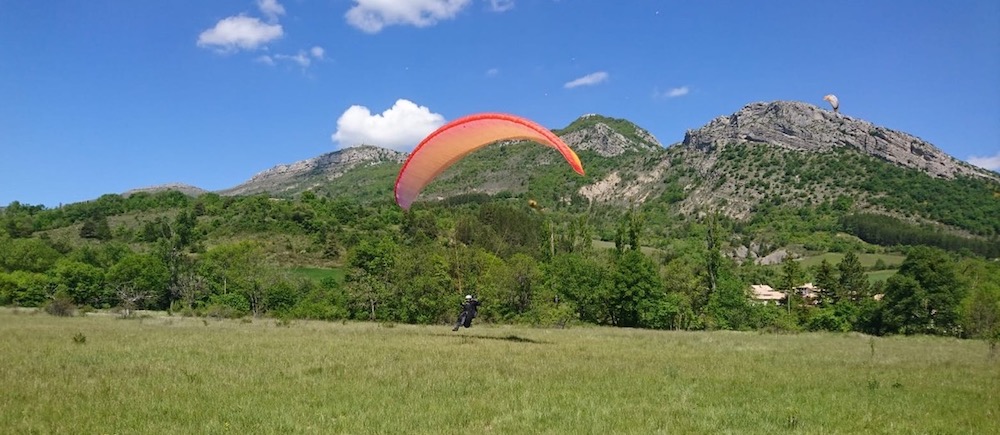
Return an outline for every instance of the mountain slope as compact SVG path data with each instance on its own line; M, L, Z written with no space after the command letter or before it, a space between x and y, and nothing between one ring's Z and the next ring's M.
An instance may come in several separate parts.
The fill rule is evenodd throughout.
M147 193L154 193L173 190L174 191L178 191L189 196L197 196L208 192L207 190L194 186L182 183L170 183L140 188L132 189L122 193L123 198L131 195L144 192Z
M324 154L315 158L304 160L290 164L279 165L259 173L240 185L220 191L221 195L245 195L263 193L279 196L287 196L324 187L332 181L356 169L375 166L400 164L405 160L406 154L391 150L372 146L359 146Z
M687 132L682 145L704 149L751 143L765 143L793 150L824 151L839 147L850 147L897 165L922 171L936 177L951 178L958 176L975 176L1000 181L1000 174L985 170L955 159L929 143L909 134L879 126L841 114L821 109L816 106L799 102L776 101L768 103L754 103L729 116L718 117L699 129Z
M505 142L482 148L448 169L424 189L416 203L433 202L463 194L503 195L535 199L547 206L641 208L651 213L684 216L718 212L733 219L748 220L778 208L835 207L834 213L867 212L886 214L917 224L938 224L955 231L989 236L1000 233L1000 225L987 217L1000 215L1000 204L993 195L1000 190L1000 175L958 161L925 141L908 134L798 102L751 103L731 115L717 118L700 128L688 131L683 141L664 148L651 134L629 121L587 114L557 132L581 157L587 176L576 176L553 149L524 142ZM219 192L225 195L266 194L288 198L308 190L327 196L350 196L362 202L392 201L392 184L405 154L376 147L366 146L346 149L261 172L239 186Z
M945 229L988 236L1000 233L1000 221L986 216L1000 216L1000 203L994 199L994 192L1000 191L1000 175L957 160L928 143L908 134L828 112L807 104L791 102L752 103L731 116L717 118L702 128L688 132L684 141L669 147L666 158L675 164L663 177L664 190L673 209L683 214L710 211L745 220L775 207L816 207L837 205L836 213L871 212L893 216L915 224L943 224Z

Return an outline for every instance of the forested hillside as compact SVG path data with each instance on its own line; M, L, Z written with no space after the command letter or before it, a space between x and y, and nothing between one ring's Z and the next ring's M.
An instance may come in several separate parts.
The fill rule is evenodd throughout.
M287 201L261 196L229 197L207 194L192 199L176 192L123 196L107 195L98 200L51 210L12 204L4 211L0 247L0 304L45 307L56 313L75 308L164 309L183 314L217 316L271 315L285 318L352 319L417 323L448 323L462 294L475 294L482 299L481 321L567 326L578 322L651 328L808 329L858 330L872 333L921 332L974 336L992 331L988 301L997 301L998 263L930 248L902 248L908 255L896 277L870 285L855 253L880 249L855 239L839 242L848 256L836 266L825 262L814 268L803 268L789 257L778 269L735 260L728 252L743 224L717 215L687 222L668 240L654 237L649 216L641 212L579 214L541 204L533 209L522 197L461 196L416 207L406 214L389 202L364 204L348 199L328 199L308 193ZM753 304L746 293L750 283L767 283L789 289L810 280L826 290L816 305L793 296L790 307ZM303 267L343 270L345 277L312 278L293 271ZM597 219L608 221L609 249L594 245Z
M499 143L468 156L429 184L408 213L392 202L392 184L399 167L399 156L372 148L330 154L263 172L237 189L255 195L185 194L175 190L137 191L54 208L12 203L0 211L0 305L41 306L56 314L95 309L158 309L189 315L335 319L438 324L452 322L462 296L475 293L483 302L480 321L566 326L580 323L666 329L854 330L869 333L923 333L1000 338L1000 204L996 179L963 167L936 174L899 164L849 145L808 149L754 140L699 139L663 148L646 132L628 121L587 115L560 132L576 149L588 173L581 177L568 170L555 150L523 142ZM777 305L754 302L749 291L751 284L767 284L788 296ZM888 254L904 255L902 263L861 265L860 257ZM832 253L843 260L805 266L801 260ZM807 282L820 289L808 298L794 290ZM831 117L829 122L855 122Z

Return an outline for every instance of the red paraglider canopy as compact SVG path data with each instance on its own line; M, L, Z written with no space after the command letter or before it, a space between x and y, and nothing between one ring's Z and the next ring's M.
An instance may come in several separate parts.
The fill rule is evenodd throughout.
M528 140L557 149L577 173L583 176L584 172L581 161L573 150L554 134L531 120L513 115L498 113L479 113L460 118L446 124L430 134L418 144L404 164L397 178L394 189L397 204L404 209L408 209L420 191L438 175L453 164L472 152L484 146L503 140Z

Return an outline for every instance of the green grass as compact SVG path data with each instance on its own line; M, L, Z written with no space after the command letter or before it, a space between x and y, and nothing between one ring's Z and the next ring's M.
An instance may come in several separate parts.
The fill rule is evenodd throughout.
M615 249L615 243L610 241L606 241L595 239L592 242L592 247L599 250L610 250ZM641 246L640 251L647 255L652 255L662 251L658 250L660 249L645 246Z
M983 342L931 337L872 338L855 334L774 335L740 332L676 332L588 327L558 330L482 325L452 333L447 326L420 326L367 323L294 322L286 328L271 320L223 321L170 317L121 320L109 315L63 318L0 309L0 426L8 433L580 433L996 433L1000 412L1000 356L991 358Z
M333 278L339 282L343 282L345 273L343 269L334 268L295 267L289 270L293 275L308 278L316 281L320 281L326 278Z
M867 272L866 273L869 283L873 283L879 281L886 281L888 278L897 273L898 269L889 269L887 270L883 270Z
M897 254L875 254L861 253L857 255L862 267L869 268L875 265L878 259L882 260L886 266L891 268L898 267L906 259L905 255ZM801 260L802 267L813 267L818 266L824 258L832 265L838 265L845 255L841 253L825 253L820 255L806 257Z

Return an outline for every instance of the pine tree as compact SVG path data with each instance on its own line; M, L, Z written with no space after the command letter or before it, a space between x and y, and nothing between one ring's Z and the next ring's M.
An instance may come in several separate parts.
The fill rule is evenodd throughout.
M824 258L816 268L815 277L815 283L819 297L818 302L820 306L828 306L837 302L836 296L838 293L839 282L835 274L834 267Z
M97 239L104 241L112 239L112 233L106 217L102 215L89 218L84 222L80 230L79 234L81 238Z
M840 301L848 300L856 302L869 296L869 283L867 277L858 257L852 252L848 252L838 266L840 274L837 299Z

